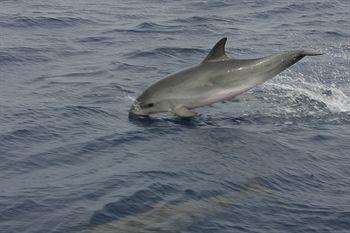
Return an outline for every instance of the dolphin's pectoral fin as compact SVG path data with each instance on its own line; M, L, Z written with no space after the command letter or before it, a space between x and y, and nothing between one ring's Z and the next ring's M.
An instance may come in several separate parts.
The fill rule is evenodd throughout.
M225 45L227 40L226 36L225 38L223 38L215 44L215 45L211 50L207 56L203 61L204 62L218 61L222 61L224 60L231 59L226 55L225 50Z
M180 117L185 118L193 117L197 115L197 113L188 109L188 108L184 106L179 106L181 107L177 107L173 109L173 111L176 115Z

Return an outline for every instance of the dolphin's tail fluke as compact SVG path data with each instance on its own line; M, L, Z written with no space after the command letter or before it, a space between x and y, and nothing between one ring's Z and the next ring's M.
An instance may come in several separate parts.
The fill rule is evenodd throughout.
M302 52L301 50L301 55L308 56L316 56L323 55L323 53L316 52L312 51L303 50Z

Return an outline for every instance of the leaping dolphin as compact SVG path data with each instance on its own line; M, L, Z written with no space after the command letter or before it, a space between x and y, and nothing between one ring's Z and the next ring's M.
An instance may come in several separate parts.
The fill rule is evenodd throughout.
M254 59L241 59L229 58L225 52L225 45L228 38L222 38L212 49L204 60L198 65L170 75L152 85L143 92L136 100L133 104L130 110L130 115L148 115L163 112L172 112L180 117L192 117L198 114L190 109L212 104L216 102L232 98L268 80L294 64L306 56L312 56L321 55L320 53L310 52L302 50L283 52L260 58Z

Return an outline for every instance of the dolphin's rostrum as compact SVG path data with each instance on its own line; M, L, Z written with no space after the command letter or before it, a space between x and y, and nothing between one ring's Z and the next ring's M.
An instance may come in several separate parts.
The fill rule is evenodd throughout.
M204 60L198 65L170 75L152 85L143 92L136 100L133 104L130 110L130 115L148 115L163 112L172 112L181 117L192 117L198 114L190 109L207 105L234 97L264 82L273 77L297 62L306 56L311 56L322 55L319 53L309 52L302 50L283 52L260 58L254 59L241 59L229 58L225 52L225 45L228 38L222 38L212 49Z

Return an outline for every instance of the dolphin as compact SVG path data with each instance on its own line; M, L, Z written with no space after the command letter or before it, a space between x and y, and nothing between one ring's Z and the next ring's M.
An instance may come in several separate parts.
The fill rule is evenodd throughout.
M265 57L253 59L237 59L228 57L225 52L225 45L228 38L221 38L211 50L204 60L200 64L170 75L158 81L145 90L134 102L129 112L129 116L138 115L144 116L162 112L171 112L180 117L192 117L198 114L191 109L208 105L220 101L229 99L238 95L270 79L297 62L306 56L314 56L322 54L303 50L290 51L273 54Z
M235 191L220 195L216 195L211 197L203 198L190 199L186 201L178 203L157 203L149 210L134 215L130 215L111 221L107 223L98 225L92 228L80 231L80 233L152 233L156 232L177 233L187 228L196 222L211 216L214 216L224 208L232 204L236 201L247 197L259 195L265 195L274 196L274 193L270 190L261 185L256 176L255 178L250 179L243 189L239 191Z

